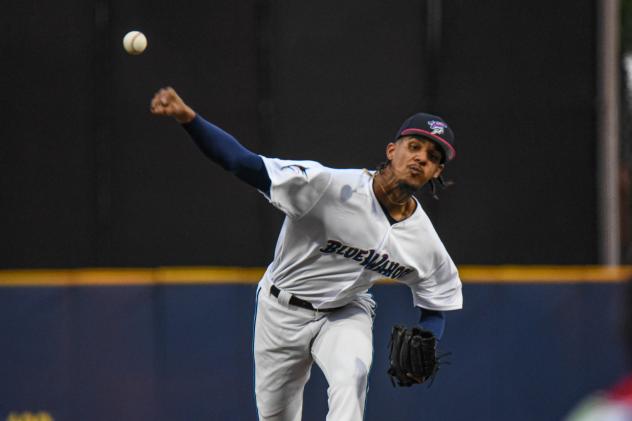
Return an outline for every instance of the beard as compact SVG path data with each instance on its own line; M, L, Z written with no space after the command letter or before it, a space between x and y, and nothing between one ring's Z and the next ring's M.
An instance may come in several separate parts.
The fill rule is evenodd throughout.
M425 183L416 186L405 181L406 180L399 179L392 167L390 167L390 161L380 173L385 177L387 186L390 186L385 189L385 192L391 193L398 192L406 194L411 196L420 191L425 184Z
M412 196L413 195L420 190L423 185L416 187L409 184L403 181L399 181L396 186L399 190L408 194Z
M423 186L415 186L408 183L404 181L398 181L394 184L392 184L390 188L385 188L384 191L386 193L391 194L395 193L397 197L401 195L408 196L413 196L420 191Z

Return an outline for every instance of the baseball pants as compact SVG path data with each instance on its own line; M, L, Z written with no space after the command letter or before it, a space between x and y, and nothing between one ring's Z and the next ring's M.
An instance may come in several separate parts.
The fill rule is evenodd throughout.
M258 301L255 322L254 347L256 400L260 421L300 421L302 416L303 394L304 387L310 377L311 366L314 361L321 369L328 383L328 408L327 421L362 421L364 412L368 375L372 361L372 327L375 304L368 294L360 297L343 308L332 312L316 312L287 304L289 294L281 292L278 299L269 293L269 282L262 282L257 292Z

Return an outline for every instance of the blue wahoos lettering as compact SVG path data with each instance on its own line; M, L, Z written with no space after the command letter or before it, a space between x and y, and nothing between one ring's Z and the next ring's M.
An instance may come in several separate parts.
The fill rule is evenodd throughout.
M390 260L388 254L381 254L372 249L368 250L361 249L349 246L334 240L327 240L327 244L322 248L318 250L325 254L330 254L334 253L356 261L361 265L368 269L379 273L386 277L394 279L398 279L412 272L414 270L398 263Z

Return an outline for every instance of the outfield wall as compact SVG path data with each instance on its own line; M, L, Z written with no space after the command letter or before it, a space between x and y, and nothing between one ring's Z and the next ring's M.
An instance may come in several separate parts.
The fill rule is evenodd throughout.
M446 167L445 177L456 183L436 201L423 193L421 201L457 264L593 264L598 262L596 162L596 3L592 0L532 0L527 3L490 1L443 0L277 2L265 0L175 2L170 0L59 0L55 2L4 2L0 19L3 64L7 70L0 83L3 92L0 155L0 268L109 267L208 265L263 266L271 260L282 217L263 197L206 159L176 123L150 115L148 107L154 91L170 84L200 113L236 136L247 148L270 157L315 160L336 168L373 168L384 160L385 147L405 118L421 110L445 117L456 133L457 158ZM141 29L149 38L146 53L132 58L123 51L121 40L130 29ZM434 42L428 37L430 3L441 6Z
M29 414L60 420L254 420L256 415L253 393L251 345L256 286L252 280L261 270L245 271L242 282L231 272L163 268L156 270L117 271L0 272L0 421ZM443 368L431 388L394 389L385 373L387 340L392 324L414 322L418 318L406 286L381 283L372 289L378 305L374 329L375 348L366 415L367 420L540 420L558 420L585 393L612 383L625 373L627 366L619 331L623 278L629 271L610 272L588 267L583 272L596 279L569 280L572 271L549 271L549 280L542 278L545 272L516 272L517 268L486 270L490 283L481 278L485 270L463 268L465 309L448 313L446 334L440 348L452 352L451 365ZM304 421L323 420L326 412L326 383L316 367L305 393ZM228 280L203 279L206 272Z

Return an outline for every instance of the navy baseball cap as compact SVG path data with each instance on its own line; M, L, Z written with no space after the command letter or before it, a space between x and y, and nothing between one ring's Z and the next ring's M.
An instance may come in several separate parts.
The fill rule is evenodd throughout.
M405 120L395 136L395 140L405 136L420 136L433 141L442 149L444 158L443 163L452 160L456 155L454 133L442 118L434 115L423 113L417 113Z

